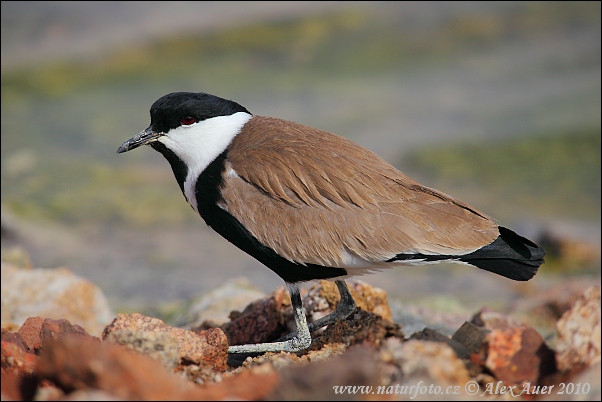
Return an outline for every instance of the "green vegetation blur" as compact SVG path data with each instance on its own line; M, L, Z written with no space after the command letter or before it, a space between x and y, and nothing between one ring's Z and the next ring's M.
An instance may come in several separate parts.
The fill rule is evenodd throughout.
M332 98L332 94L363 96L365 115L347 115L332 104L332 119L342 118L340 123L326 122L327 112L309 116L300 122L346 135L348 127L368 127L382 117L379 89L363 84L378 76L384 80L424 70L460 69L475 50L494 47L503 42L571 31L584 26L600 26L600 3L532 3L511 13L459 15L429 31L409 31L394 15L386 15L353 9L277 22L237 27L203 34L168 38L156 43L101 55L93 60L63 61L2 72L2 160L1 185L3 206L22 218L62 222L74 225L99 223L146 227L200 223L191 218L190 207L184 202L166 161L150 150L114 155L118 145L149 125L148 109L154 100L171 91L203 91L236 100L254 112L254 100L260 106L258 114L278 116L275 111L260 110L268 97L305 96L310 93ZM560 125L558 130L536 130L494 139L474 135L473 140L449 144L445 139L426 146L395 151L399 159L390 161L412 177L426 178L426 184L461 198L465 194L487 213L511 216L518 209L532 212L537 216L600 221L600 187L600 80L593 82L586 96L556 107L577 111L581 126ZM600 52L589 59L557 66L559 70L600 63ZM388 105L388 112L403 105Z

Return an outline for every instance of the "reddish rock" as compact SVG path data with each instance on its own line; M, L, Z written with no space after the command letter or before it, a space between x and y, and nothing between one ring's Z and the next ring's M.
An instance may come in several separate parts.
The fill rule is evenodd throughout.
M179 356L181 363L191 363L201 365L210 365L214 370L224 371L226 368L228 342L226 336L222 330L218 328L205 330L196 332L173 327L167 325L161 320L136 313L134 314L119 314L111 324L106 327L103 333L104 340L111 332L125 330L166 332L170 332L174 334L178 342L179 350Z
M283 312L280 308L281 304L272 295L268 297L252 303L246 307L242 314L223 326L222 328L228 337L229 345L236 345L269 342L277 338L282 332L282 327L281 325Z
M600 286L590 286L574 304L570 310L565 313L557 323L558 339L556 345L558 365L561 371L578 370L601 363L601 295Z
M40 334L42 325L44 321L44 317L29 317L21 327L18 332L22 337L27 346L30 351L35 351L40 349L42 345L42 342Z
M202 395L202 400L265 400L268 395L273 391L279 382L279 376L276 372L264 373L259 373L253 370L249 370L226 378L222 381L201 387L199 394Z
M16 343L1 341L1 365L2 369L20 375L32 375L37 359L37 356L31 353L26 352L23 348Z
M52 340L58 339L65 336L82 336L92 338L97 340L99 339L91 336L79 325L73 325L68 321L64 319L55 320L51 319L47 319L40 317L30 317L25 322L18 332L22 337L29 350L38 354L45 342Z
M526 325L522 321L518 319L499 312L497 312L485 307L473 316L470 322L475 325L490 330L502 329L512 327L521 327Z
M9 370L2 368L1 373L1 394L2 400L9 400L16 401L24 399L20 389L21 377Z
M160 363L144 355L114 344L103 344L84 337L65 337L58 340L48 342L41 353L35 373L38 378L49 380L68 393L78 390L99 390L122 399L131 400L180 400L203 399L203 395L198 388L164 368Z
M543 339L534 329L527 327L513 327L494 330L486 336L487 348L487 355L485 363L486 368L491 372L496 379L509 385L522 384L529 382L533 385L538 384L540 379L555 372L556 366L554 353L545 343Z
M31 352L30 351L22 336L18 333L17 332L13 332L3 331L2 334L2 339L1 337L2 342L8 342L16 344L22 349L27 352Z

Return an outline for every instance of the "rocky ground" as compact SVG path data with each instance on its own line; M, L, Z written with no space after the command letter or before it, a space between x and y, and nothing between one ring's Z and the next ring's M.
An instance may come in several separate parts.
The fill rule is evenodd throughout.
M113 315L98 287L72 274L68 269L33 269L26 259L2 263L2 400L146 400L167 399L190 400L313 400L317 399L462 400L470 399L521 400L601 400L600 282L569 281L553 290L517 301L515 313L507 314L486 308L476 311L469 321L448 316L440 317L449 331L414 325L434 317L433 313L407 306L403 314L393 314L385 292L360 281L347 281L359 308L349 318L314 333L311 349L302 353L269 353L258 356L227 355L228 345L273 341L294 329L290 298L283 287L264 297L245 281L231 282L194 302L179 318L178 328L139 313ZM302 294L309 322L332 312L340 299L334 283L322 281Z

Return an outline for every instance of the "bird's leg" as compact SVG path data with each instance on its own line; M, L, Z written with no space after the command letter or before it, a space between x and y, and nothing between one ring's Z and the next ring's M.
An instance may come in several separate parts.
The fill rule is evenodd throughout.
M272 343L254 344L229 346L228 351L229 354L240 353L252 353L275 352L283 351L288 352L298 352L307 349L311 344L311 338L304 312L298 283L287 283L291 299L297 330L290 338L284 341L277 341Z
M310 333L327 325L332 324L338 320L344 320L355 311L356 307L355 301L350 293L344 280L336 280L335 283L338 287L341 299L335 311L330 314L315 321L309 324L309 329Z
M335 284L337 285L341 298L336 310L330 314L315 321L309 324L308 328L310 333L327 325L332 324L338 320L343 320L353 313L355 311L356 307L355 301L350 293L344 280L335 280ZM290 339L296 334L292 333L277 340L280 341Z

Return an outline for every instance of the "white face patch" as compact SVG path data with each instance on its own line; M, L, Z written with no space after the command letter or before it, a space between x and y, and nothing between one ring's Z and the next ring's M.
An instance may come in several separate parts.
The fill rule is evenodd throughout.
M184 194L192 208L198 213L195 191L196 182L200 174L225 150L247 121L253 116L244 112L239 112L232 115L215 117L187 126L181 126L171 130L157 139L173 152L184 162L188 169L188 173L184 183Z

